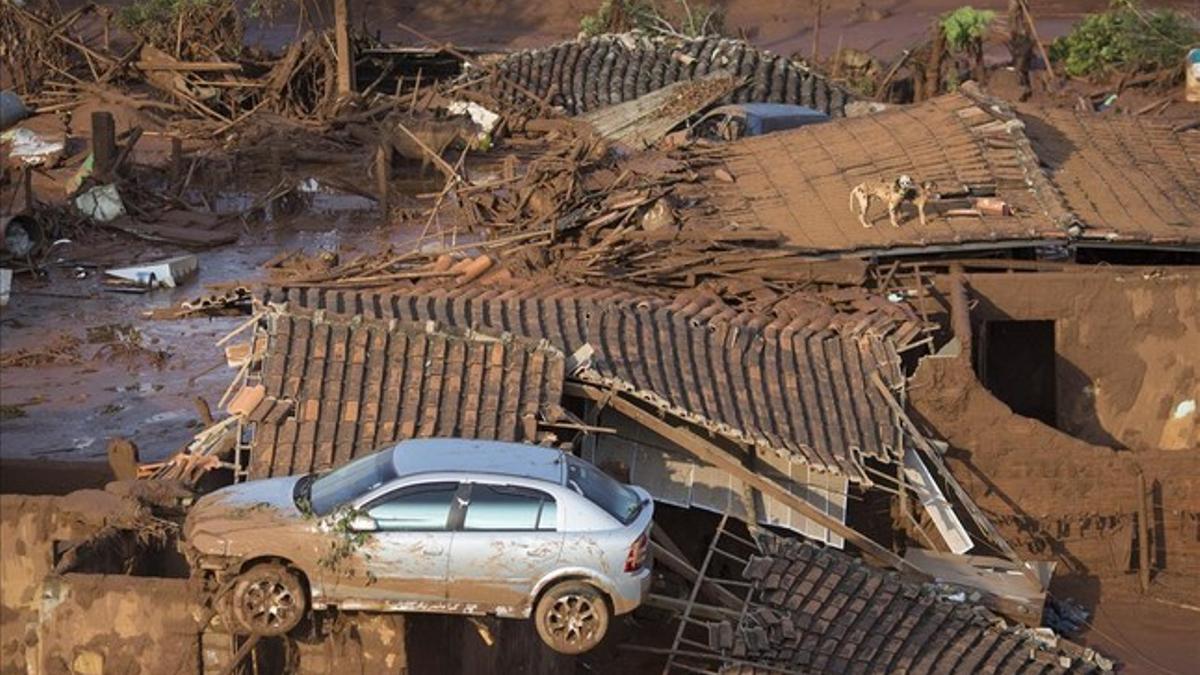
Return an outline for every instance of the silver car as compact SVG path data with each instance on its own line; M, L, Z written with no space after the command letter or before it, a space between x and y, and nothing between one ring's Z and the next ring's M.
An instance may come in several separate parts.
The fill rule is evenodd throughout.
M228 582L231 617L250 633L280 635L296 627L308 609L443 612L534 619L541 638L556 651L580 654L602 640L611 616L629 612L641 603L651 580L648 551L654 503L642 488L623 485L588 463L558 450L521 444L454 439L408 440L327 473L252 481L219 490L197 501L184 527L184 549L194 568L210 573L222 584Z

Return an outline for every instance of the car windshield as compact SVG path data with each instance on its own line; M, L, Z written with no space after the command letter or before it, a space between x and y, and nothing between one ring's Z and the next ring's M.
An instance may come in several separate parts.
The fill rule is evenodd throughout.
M342 467L322 475L312 480L309 495L310 507L315 514L323 516L369 491L397 477L392 459L394 454L389 449L360 458Z
M638 494L595 467L572 457L567 457L568 467L567 485L571 488L599 506L623 524L627 525L636 519L642 508L643 504Z

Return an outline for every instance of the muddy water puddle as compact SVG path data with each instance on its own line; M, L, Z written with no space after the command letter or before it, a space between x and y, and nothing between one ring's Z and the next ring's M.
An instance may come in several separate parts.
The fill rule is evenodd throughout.
M195 399L203 396L218 417L224 414L215 408L235 373L225 363L224 350L214 344L245 320L242 316L155 321L146 317L149 310L169 308L207 293L208 286L265 281L262 263L283 251L300 250L308 254L333 249L348 257L390 246L400 247L417 236L405 228L381 228L377 214L358 208L362 203L347 198L336 202L357 208L311 211L272 226L256 225L234 245L197 253L199 272L180 287L135 294L110 292L101 284L101 269L89 269L82 279L70 259L87 257L89 246L83 242L69 245L58 252L66 264L48 269L48 280L34 281L27 276L16 278L11 302L0 314L0 349L7 354L19 349L37 350L64 336L75 339L75 352L57 363L4 368L0 373L0 459L92 460L105 457L108 439L126 435L139 445L143 462L162 459L184 446L201 426ZM127 257L142 263L185 252L131 241ZM141 348L128 353L107 343L90 343L87 338L115 334L133 338Z

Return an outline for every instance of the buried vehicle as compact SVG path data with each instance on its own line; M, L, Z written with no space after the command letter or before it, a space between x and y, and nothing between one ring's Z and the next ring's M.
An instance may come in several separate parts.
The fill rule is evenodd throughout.
M228 605L233 620L249 633L280 635L295 627L309 609L439 612L534 619L539 634L550 647L564 653L584 653L602 640L611 617L634 610L648 591L651 576L648 553L653 504L645 490L621 484L585 461L555 449L514 443L452 439L407 440L327 473L251 481L219 490L196 502L184 526L184 550L194 568L229 586Z
M771 133L829 121L831 116L820 111L800 105L776 103L744 103L722 105L708 112L691 127L693 137L705 138L712 141L732 141L740 138L765 135Z

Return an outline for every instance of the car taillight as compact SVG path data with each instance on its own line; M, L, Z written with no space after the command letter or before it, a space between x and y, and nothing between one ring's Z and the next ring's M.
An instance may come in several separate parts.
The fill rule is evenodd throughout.
M646 560L649 549L649 541L647 533L643 533L630 545L624 567L624 571L628 573L636 572L642 568Z

